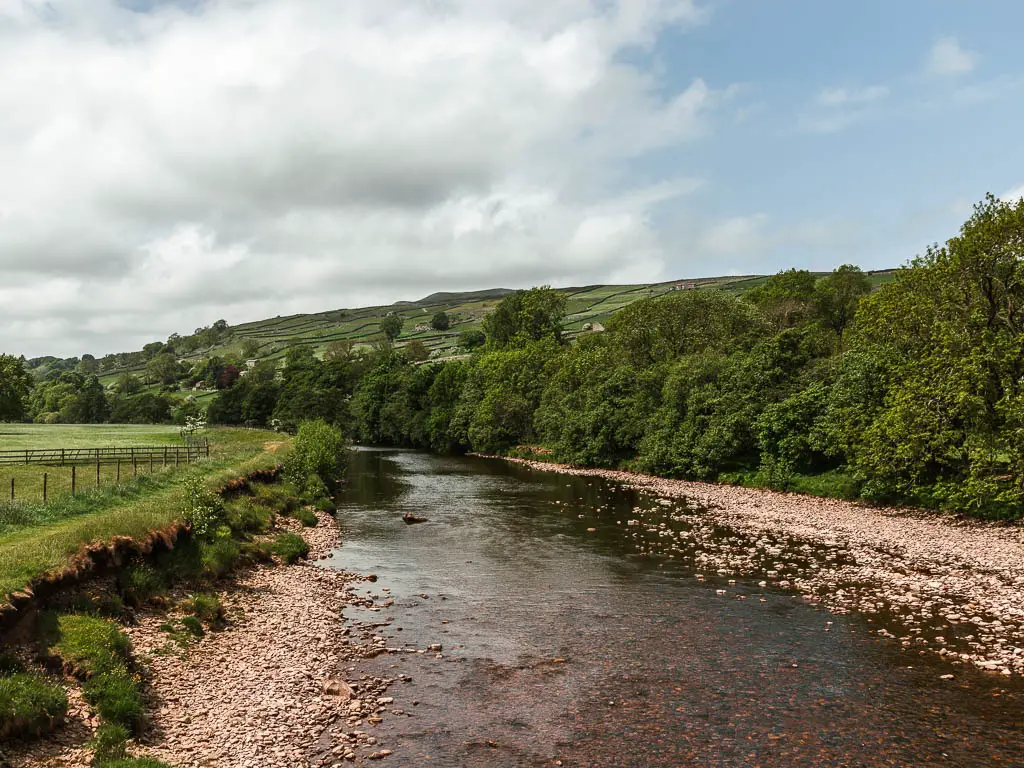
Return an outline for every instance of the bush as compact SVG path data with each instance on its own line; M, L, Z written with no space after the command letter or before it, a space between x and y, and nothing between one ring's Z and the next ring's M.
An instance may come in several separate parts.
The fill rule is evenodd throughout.
M181 622L185 630L195 637L200 638L205 635L205 630L200 620L195 616L187 616L182 618Z
M271 526L273 512L266 507L256 503L253 498L241 498L226 505L227 522L232 531L238 535L244 535L265 533Z
M277 537L272 546L272 550L280 559L286 563L291 564L300 559L307 557L309 553L309 545L302 537L292 533L284 533Z
M56 617L57 640L50 648L62 659L83 673L96 675L123 668L128 658L131 646L129 638L116 623L108 619L92 616L73 614L67 614Z
M224 617L224 609L222 604L216 595L206 594L198 594L191 597L183 603L184 610L209 623L214 623L222 621Z
M183 515L186 523L197 537L202 538L212 535L224 523L225 515L223 503L219 496L209 489L201 478L193 475L185 478L182 482L184 493L184 506Z
M68 700L63 688L40 675L28 673L19 672L11 675L0 677L0 738L28 734L47 724L50 720L64 715L68 707Z
M202 568L205 574L215 579L224 577L232 570L241 553L240 544L229 536L221 536L214 540L206 542L202 542L200 547Z
M126 743L131 735L127 728L120 724L112 723L103 723L97 729L90 744L94 751L94 764L101 765L106 761L125 759L126 755Z
M346 460L346 440L340 429L329 424L321 419L300 423L292 450L285 463L285 477L299 488L303 488L311 475L315 475L329 488L338 483L343 477Z
M296 497L298 491L290 484L278 483L280 484L258 484L254 487L251 501L256 505L264 507L280 514L288 514L295 509L298 504Z
M119 584L121 592L128 603L133 606L140 606L165 590L166 586L163 576L151 567L143 564L139 564L128 568L121 572L119 579Z
M139 729L145 713L144 703L139 684L126 668L122 667L93 676L83 686L83 694L86 701L93 706L99 715L105 722L122 726L133 733Z
M312 508L308 507L301 507L294 513L294 517L306 527L315 527L318 523L318 519Z

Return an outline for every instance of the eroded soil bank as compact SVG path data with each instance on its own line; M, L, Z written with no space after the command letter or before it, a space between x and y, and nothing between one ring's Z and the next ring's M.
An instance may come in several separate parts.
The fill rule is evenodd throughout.
M341 613L348 606L372 607L374 602L353 592L365 579L340 570L324 570L313 563L340 545L337 524L332 516L318 511L318 526L304 529L294 520L279 521L304 537L311 546L309 561L287 566L253 568L239 574L219 596L227 611L228 626L184 647L176 646L162 627L168 616L158 611L145 611L134 626L127 627L136 661L146 669L150 722L140 740L131 744L132 755L155 757L179 768L206 766L232 767L307 766L357 761L379 756L374 738L359 726L385 709L379 702L390 682L386 677L368 676L346 680L343 665L373 654L372 629L346 623ZM82 701L75 700L65 726L45 741L15 747L8 759L12 768L87 768L93 752L86 745L99 721ZM322 734L340 722L350 734L326 751L318 746Z
M854 611L870 616L881 613L905 631L896 637L904 647L921 653L935 652L955 665L968 664L1007 676L1024 674L1024 527L959 520L950 516L775 492L674 480L617 471L586 469L519 459L507 460L540 471L608 479L661 499L665 515L636 507L634 516L620 522L634 529L632 536L643 541L641 549L652 557L677 558L699 549L696 564L719 575L764 573L767 584L795 589L839 614ZM675 507L674 500L684 500L701 512ZM728 530L746 534L742 537L729 536ZM893 634L887 629L877 630L884 636Z

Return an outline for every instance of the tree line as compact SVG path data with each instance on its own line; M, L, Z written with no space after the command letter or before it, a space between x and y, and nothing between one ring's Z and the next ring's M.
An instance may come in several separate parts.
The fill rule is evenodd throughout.
M1024 488L1024 201L1011 205L988 196L957 235L899 269L893 281L874 290L867 274L848 264L819 279L803 269L782 272L740 297L711 290L681 291L631 304L613 316L604 332L584 335L571 345L564 338L565 295L544 287L508 295L484 321L483 346L465 359L422 363L385 341L368 353L339 350L321 360L306 348L290 349L281 368L264 362L218 395L207 411L211 423L292 426L321 417L359 441L448 452L532 452L541 446L555 459L589 467L622 467L664 476L736 483L957 510L990 518L1020 518Z

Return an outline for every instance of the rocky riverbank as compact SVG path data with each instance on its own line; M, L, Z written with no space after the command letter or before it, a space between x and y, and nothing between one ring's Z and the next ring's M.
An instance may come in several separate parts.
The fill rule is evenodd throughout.
M949 516L768 491L673 480L625 472L576 468L522 459L508 459L536 470L606 478L637 489L660 501L649 508L637 507L631 519L618 521L646 555L679 560L695 548L694 566L700 579L717 578L723 582L722 596L747 597L730 588L729 575L762 578L761 587L792 589L838 613L857 611L867 616L882 636L891 637L908 653L935 653L950 663L950 677L965 664L1007 676L1024 674L1024 527L965 521Z
M344 665L381 652L372 627L356 622L348 627L341 613L348 606L374 607L374 598L355 594L366 578L315 566L315 559L326 557L339 545L337 522L329 515L318 512L318 526L303 529L295 520L280 519L310 543L309 561L288 566L258 567L240 574L220 597L228 619L227 627L181 649L169 641L164 612L146 612L128 629L135 659L146 671L151 720L140 742L131 746L131 754L158 758L178 768L351 765L383 756L372 735L360 728L385 712L384 693L392 680L362 676L347 680ZM92 762L87 742L98 721L76 696L67 724L52 740L32 745L9 758L12 768L87 768ZM324 746L324 736L343 733Z

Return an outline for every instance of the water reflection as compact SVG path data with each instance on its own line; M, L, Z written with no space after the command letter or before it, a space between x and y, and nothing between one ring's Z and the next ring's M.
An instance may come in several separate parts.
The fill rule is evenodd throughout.
M332 562L343 568L379 574L374 593L393 597L388 645L420 647L443 643L443 659L417 654L382 656L366 664L366 671L411 675L412 681L392 689L402 715L389 717L376 730L394 765L497 766L543 765L584 766L883 766L894 765L1021 766L1024 704L1020 685L962 672L955 683L938 680L939 664L868 634L862 618L830 616L784 590L761 589L758 575L708 573L703 583L694 578L702 547L736 534L716 528L708 539L694 538L668 561L655 545L666 537L627 524L638 507L653 517L655 501L605 481L543 473L495 461L436 457L416 452L362 451L356 453L339 515L345 544ZM665 509L666 525L699 527L700 510ZM407 526L400 519L406 511L429 518L426 524ZM791 555L809 561L828 554L803 549Z

